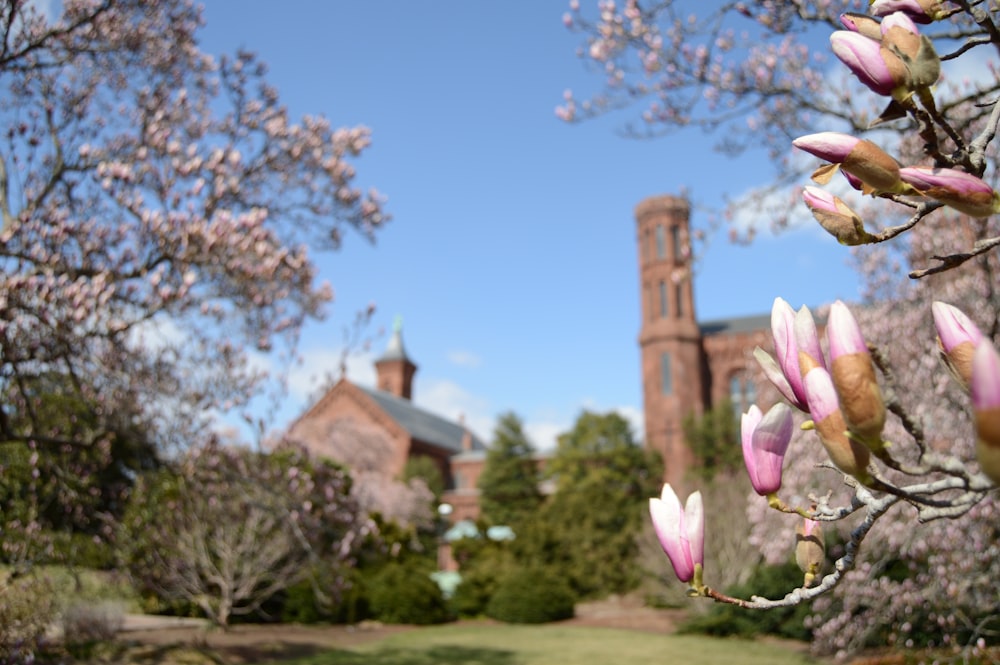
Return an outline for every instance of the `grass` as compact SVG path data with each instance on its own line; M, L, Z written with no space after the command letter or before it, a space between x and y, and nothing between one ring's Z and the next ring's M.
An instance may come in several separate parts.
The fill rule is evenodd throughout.
M652 634L625 630L563 626L523 626L466 623L408 631L352 649L337 650L291 661L281 661L282 665L589 665L596 663L622 663L626 665L662 665L673 661L689 665L709 665L739 663L743 665L800 665L817 662L785 646L746 640Z

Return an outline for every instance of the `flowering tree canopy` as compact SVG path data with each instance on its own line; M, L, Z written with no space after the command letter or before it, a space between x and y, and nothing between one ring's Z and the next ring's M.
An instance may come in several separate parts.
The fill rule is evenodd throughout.
M0 438L9 445L106 447L116 428L101 421L126 412L162 445L194 442L206 424L205 413L242 406L259 389L262 375L248 364L248 352L293 344L305 319L321 315L333 292L319 282L306 245L333 250L349 227L370 238L387 218L378 192L358 189L353 162L371 142L367 127L336 128L321 115L292 119L265 77L265 66L247 51L217 59L198 50L201 10L189 0L63 0L59 16L43 14L40 3L17 0L5 3L0 22L0 84L5 92L0 100L0 372ZM47 383L95 415L83 438L39 416L39 376L61 378Z
M571 121L644 100L645 135L693 126L722 131L721 147L738 152L754 146L768 149L778 165L778 185L796 183L786 201L805 205L824 229L853 250L870 299L860 307L838 302L814 315L807 307L796 312L778 297L771 314L775 357L760 349L754 355L774 390L768 411L754 407L743 419L744 456L754 489L768 500L750 499L751 539L771 563L795 557L804 573L802 585L780 598L734 598L708 586L709 569L694 575L673 556L686 531L655 512L652 517L679 578L692 584L691 593L758 610L813 600L814 647L843 656L863 646L892 644L941 648L931 658L968 657L997 639L996 583L1000 570L996 523L1000 457L1000 296L997 289L999 233L995 136L1000 120L996 66L1000 29L985 3L926 0L875 0L871 3L733 2L704 7L675 2L600 1L593 20L573 1L564 22L587 35L582 57L600 65L607 77L603 92L584 102L569 94L556 113ZM783 398L800 411L795 429L784 426L788 407L773 402ZM696 528L712 530L713 515L705 514ZM810 170L815 184L800 188Z

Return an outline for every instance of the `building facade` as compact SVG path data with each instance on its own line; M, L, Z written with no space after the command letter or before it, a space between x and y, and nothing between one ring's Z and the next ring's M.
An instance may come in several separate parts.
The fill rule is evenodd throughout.
M753 347L759 346L771 352L770 314L699 322L696 315L690 253L690 208L687 199L668 195L646 198L635 207L639 275L641 323L638 338L645 424L645 445L662 453L665 481L681 487L694 459L681 426L687 415L697 415L727 399L741 412L757 401L758 392L748 368ZM339 459L331 440L344 430L390 442L391 452L383 463L385 472L394 477L402 473L408 459L419 455L431 458L440 470L447 489L442 499L452 524L479 517L478 480L486 459L486 445L459 421L452 421L417 407L412 401L416 365L404 350L401 327L397 324L382 356L375 361L377 388L362 387L343 378L290 426L289 437L303 442L315 451Z
M479 513L477 482L485 457L486 445L460 421L452 421L412 404L413 382L418 366L408 357L403 344L401 326L397 323L384 353L375 362L377 388L364 387L342 378L290 426L286 436L291 440L301 442L314 452L351 465L351 460L360 457L390 477L397 478L403 473L408 460L419 456L431 459L439 470L446 488L441 502L450 506L449 518L453 521L477 518Z
M699 322L695 312L690 245L690 206L685 198L666 195L644 199L635 208L639 272L641 324L638 337L645 423L645 445L661 452L664 464L664 480L681 486L694 459L685 440L682 424L687 415L700 415L708 408L728 398L736 409L745 410L757 400L757 389L747 368L754 346L771 349L770 314L756 316Z

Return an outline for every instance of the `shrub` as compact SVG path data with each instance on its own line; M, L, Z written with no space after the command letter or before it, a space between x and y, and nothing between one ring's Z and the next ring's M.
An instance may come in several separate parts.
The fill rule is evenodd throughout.
M88 658L95 644L113 639L122 628L124 621L124 613L121 603L107 601L98 603L74 603L65 610L61 618L64 644L72 655L77 658Z
M475 617L484 614L490 600L500 585L501 580L513 570L512 556L503 548L495 545L491 548L485 548L461 570L461 581L450 601L453 611L461 617Z
M41 645L46 631L55 618L57 607L55 595L47 579L34 576L0 579L0 663L30 662Z
M509 623L542 623L572 618L574 614L575 597L569 586L557 572L536 568L518 569L504 577L486 607L486 614L492 618Z
M447 622L451 617L447 605L440 588L429 576L427 572L411 564L389 563L370 579L369 596L373 617L387 623L414 624L430 624Z
M752 637L765 634L798 640L810 640L811 632L804 624L804 619L812 613L809 604L801 604L790 607L772 609L765 612L746 610L729 604L714 604L708 613L688 620L678 627L679 633L696 633L718 636ZM736 597L748 597L755 595L771 598L781 598L788 590L802 585L802 573L794 563L778 565L762 565L755 570L746 584L733 586L725 592Z
M324 587L322 597L317 597L317 585L324 585L324 578L321 573L313 579L306 579L290 587L276 599L276 608L265 605L265 609L270 614L278 616L282 622L306 624L323 623L354 624L371 617L367 592L367 585L361 572L355 569L348 572L343 582L345 588L338 590L334 587Z

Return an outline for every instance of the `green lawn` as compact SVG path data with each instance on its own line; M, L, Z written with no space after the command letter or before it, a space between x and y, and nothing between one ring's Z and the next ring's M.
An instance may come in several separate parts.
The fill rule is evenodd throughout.
M654 634L614 629L559 626L521 626L478 624L461 624L426 628L400 633L379 641L348 650L337 650L295 661L282 661L283 665L477 665L663 665L667 663L682 663L686 665L801 665L815 661L782 646L742 640Z

